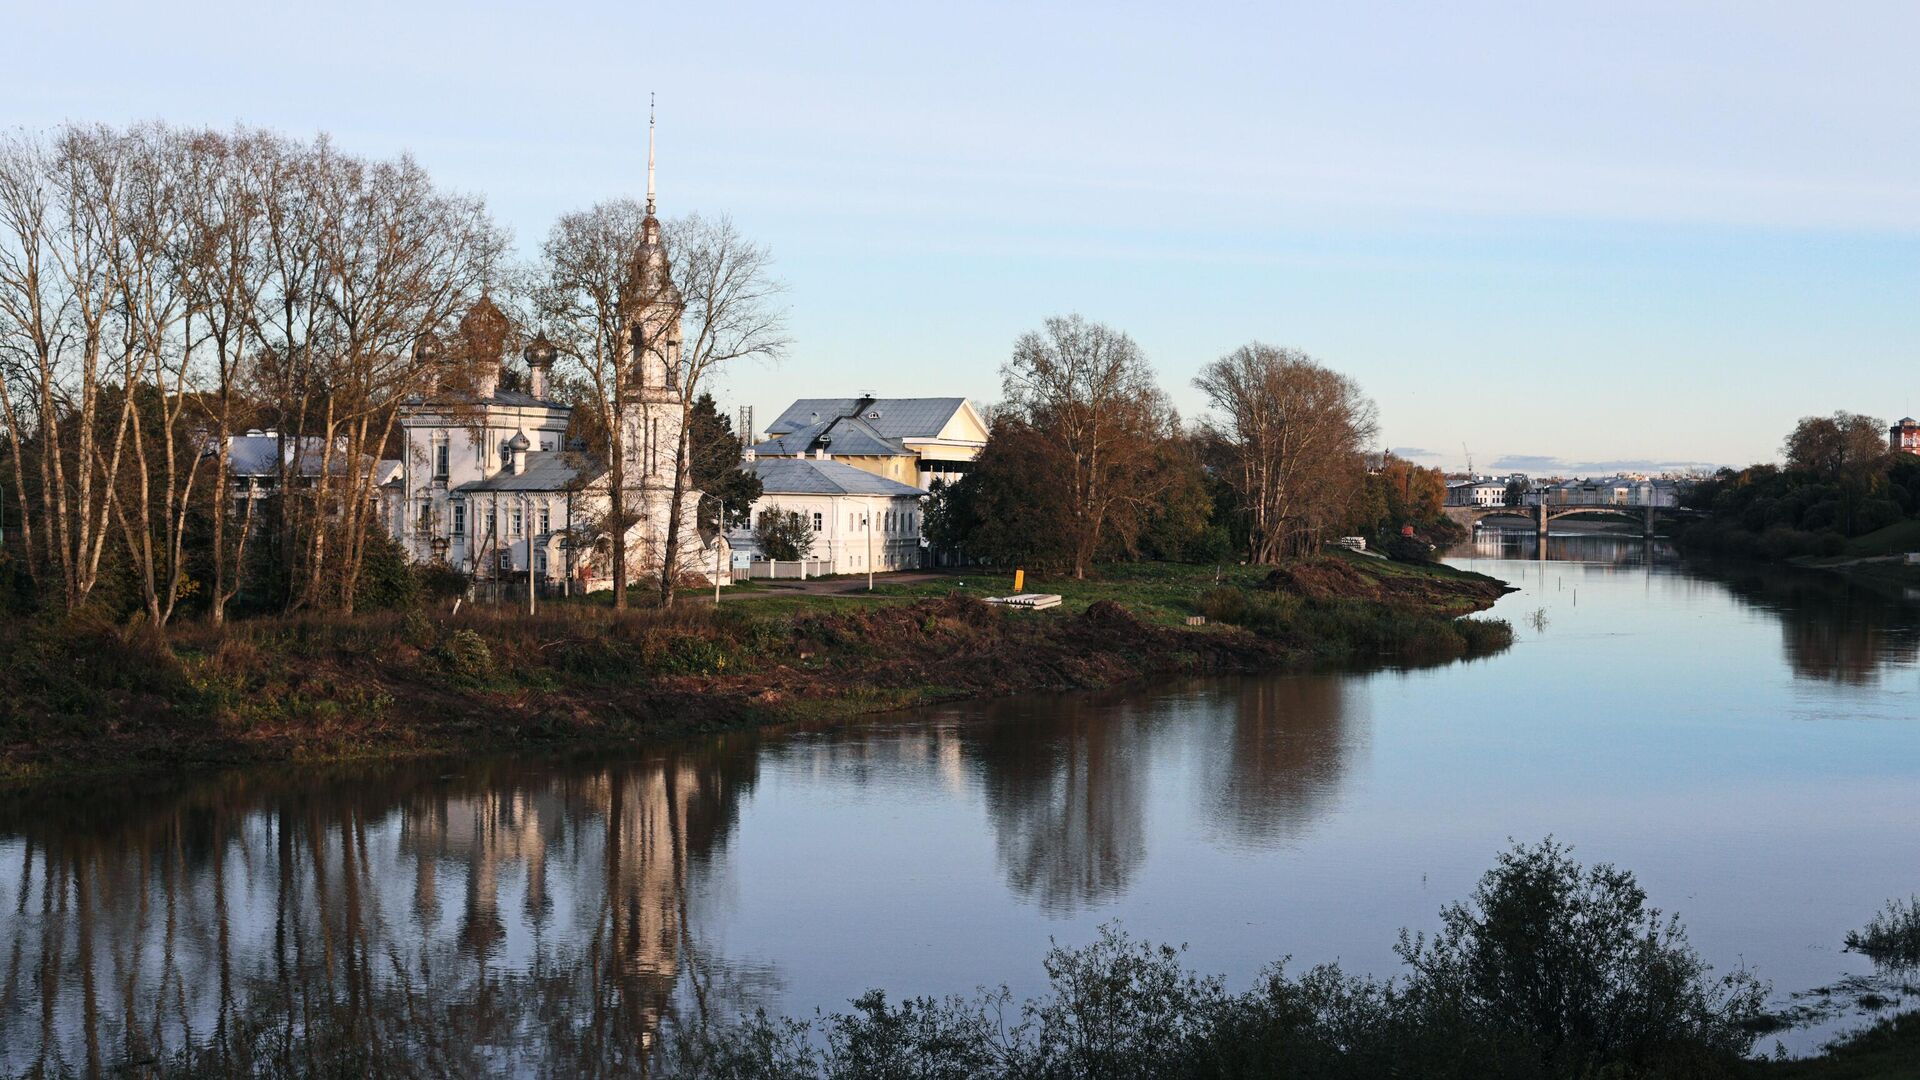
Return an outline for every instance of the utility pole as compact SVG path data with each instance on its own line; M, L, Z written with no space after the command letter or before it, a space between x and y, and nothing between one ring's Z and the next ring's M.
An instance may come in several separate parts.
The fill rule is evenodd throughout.
M527 556L527 592L528 612L530 616L536 614L536 600L534 576L534 525L530 495L522 494L523 509L522 528L526 538Z

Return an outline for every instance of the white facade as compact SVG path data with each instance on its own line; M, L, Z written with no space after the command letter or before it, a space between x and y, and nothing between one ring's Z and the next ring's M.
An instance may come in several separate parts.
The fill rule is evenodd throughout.
M444 357L447 374L436 392L401 409L404 452L397 477L387 486L389 525L415 561L442 561L481 580L532 576L551 583L566 579L585 592L612 587L613 545L623 546L629 583L662 576L682 427L680 293L671 279L653 204L652 147L637 296L630 299L623 355L616 367L627 379L617 390L622 414L621 498L633 522L619 538L608 534L614 470L583 451L563 446L572 409L546 396L554 349L541 338L528 347L526 392L499 387L504 345L512 330L504 315L484 297L460 324L464 355ZM723 537L703 538L697 522L701 492L689 490L682 495L676 578L705 578L728 563Z
M825 573L856 574L918 568L923 565L921 490L822 457L754 459L743 465L761 477L764 494L753 504L751 525L731 531L728 537L738 568L763 560L752 528L766 513L801 513L814 530L808 558L826 563Z

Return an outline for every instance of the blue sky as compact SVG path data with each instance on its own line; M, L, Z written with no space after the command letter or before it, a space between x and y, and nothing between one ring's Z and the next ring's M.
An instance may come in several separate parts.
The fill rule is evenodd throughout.
M324 130L358 153L413 152L445 184L482 194L529 253L558 214L644 187L646 93L659 93L662 212L724 212L773 248L792 303L793 353L778 365L733 371L721 396L757 406L764 421L794 396L960 394L992 402L1011 340L1049 315L1074 311L1124 327L1142 343L1184 414L1203 407L1189 382L1201 364L1250 339L1301 347L1357 379L1380 404L1385 440L1439 463L1580 468L1636 463L1728 463L1770 458L1795 417L1843 408L1891 418L1920 410L1913 362L1920 356L1920 67L1910 63L1920 9L1908 4L977 4L349 4L343 5L6 3L10 61L2 123L44 127L67 119L263 125L302 135Z

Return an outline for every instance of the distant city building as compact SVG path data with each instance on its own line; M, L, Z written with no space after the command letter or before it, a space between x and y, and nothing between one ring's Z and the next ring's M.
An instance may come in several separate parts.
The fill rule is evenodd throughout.
M1903 418L1889 429L1888 447L1890 452L1914 454L1920 455L1920 422L1909 416Z
M1497 507L1505 505L1509 479L1504 477L1463 479L1449 482L1447 487L1446 504L1453 506Z

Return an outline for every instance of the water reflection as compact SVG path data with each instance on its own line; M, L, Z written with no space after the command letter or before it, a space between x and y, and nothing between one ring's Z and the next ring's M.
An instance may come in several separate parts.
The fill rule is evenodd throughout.
M1055 697L1043 703L1007 703L990 711L989 721L965 733L963 752L981 780L1000 863L1012 891L1052 912L1069 912L1104 902L1123 891L1144 859L1146 787L1158 710L1124 694Z
M1648 566L1674 563L1678 555L1670 542L1660 539L1646 540L1634 535L1596 530L1548 536L1544 543L1531 528L1520 530L1482 528L1476 530L1468 541L1448 550L1451 557L1523 561L1560 561L1623 566Z
M1920 656L1920 605L1896 587L1877 586L1832 573L1775 567L1716 565L1699 569L1725 586L1730 594L1747 604L1779 618L1784 655L1797 678L1860 685L1876 683L1889 668L1910 667Z
M121 1065L173 1061L190 1047L195 1068L244 1073L270 1063L290 1069L344 1047L364 1072L551 1072L568 1075L639 1075L660 1032L688 1008L735 1007L756 988L704 953L692 909L758 769L751 745L719 743L616 765L555 771L489 765L442 778L434 770L396 769L326 781L230 778L160 804L135 798L73 818L38 807L0 848L0 880L13 902L0 943L0 1071L69 1070L93 1076Z
M1349 721L1346 698L1349 680L1340 676L1304 676L1290 679L1247 681L1203 710L1206 721L1213 731L1203 784L1209 808L1206 817L1221 833L1243 843L1261 845L1298 840L1323 814L1336 797L1361 739Z

